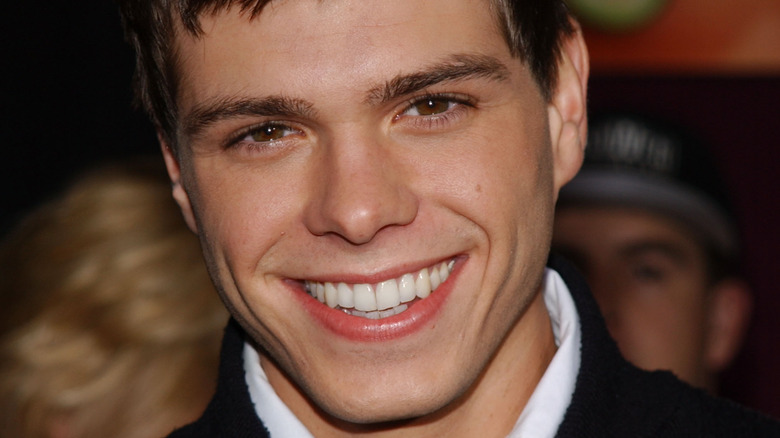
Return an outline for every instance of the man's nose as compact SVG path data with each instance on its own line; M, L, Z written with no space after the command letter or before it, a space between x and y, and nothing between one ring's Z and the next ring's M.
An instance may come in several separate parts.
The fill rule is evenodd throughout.
M391 150L392 144L383 144L366 136L347 138L333 139L324 147L322 161L318 164L314 181L314 195L310 200L305 213L305 223L310 232L316 235L337 235L355 246L370 242L385 227L408 225L414 220L418 212L419 202L410 185L408 162Z

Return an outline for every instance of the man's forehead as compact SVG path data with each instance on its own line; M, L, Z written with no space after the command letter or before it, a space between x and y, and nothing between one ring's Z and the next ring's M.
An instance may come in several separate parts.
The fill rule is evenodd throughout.
M197 84L189 84L206 91L226 79L235 84L255 83L258 76L268 83L285 83L291 86L309 85L337 75L385 80L400 73L411 73L422 67L462 53L509 58L511 54L488 8L480 0L460 0L452 4L447 0L429 0L418 6L415 0L402 0L391 2L364 2L343 0L298 0L294 2L273 2L264 9L263 13L253 18L238 8L232 8L202 17L202 34L182 36L178 42L180 77L186 82L191 82L187 74L198 70ZM269 90L276 93L290 90Z
M197 38L229 29L238 32L249 26L283 26L290 30L307 30L308 16L323 22L339 22L342 32L357 36L361 32L369 34L376 29L414 21L421 27L426 27L432 15L456 23L460 20L479 21L479 15L491 17L484 28L486 32L501 31L497 14L491 0L428 0L424 2L413 0L396 0L389 2L382 0L240 0L215 2L213 7L190 8L188 13L176 14L177 38ZM420 41L421 44L429 44L434 41ZM304 37L305 31L298 35Z
M175 19L183 29L196 36L202 32L201 21L230 10L234 11L250 20L260 16L267 8L278 9L289 3L311 3L305 7L309 10L313 7L324 6L340 8L349 8L350 1L340 0L317 0L309 1L271 0L183 0L173 7ZM501 8L500 3L494 0L477 0L473 3L480 4L486 8L496 11ZM372 3L380 5L387 2L383 0L361 0L360 3L368 4ZM463 0L451 0L447 3L454 4ZM375 6L371 9L376 11ZM322 7L316 10L321 11Z

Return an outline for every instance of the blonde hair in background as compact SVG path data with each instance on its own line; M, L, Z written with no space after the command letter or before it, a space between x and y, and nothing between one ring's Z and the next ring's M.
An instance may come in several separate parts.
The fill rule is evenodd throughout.
M31 213L5 240L0 248L0 428L4 437L91 437L138 438L164 435L198 417L215 389L219 346L227 315L208 277L196 236L187 228L170 194L170 186L159 159L153 161L103 167L82 177L59 198Z

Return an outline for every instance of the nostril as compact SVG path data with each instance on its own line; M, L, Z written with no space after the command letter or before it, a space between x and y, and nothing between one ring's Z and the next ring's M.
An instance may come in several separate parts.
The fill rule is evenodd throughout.
M331 223L323 234L330 234L337 235L355 246L365 244L373 240L376 235L386 228L398 225L405 225L409 222L403 221L396 221L386 212L381 211L381 206L376 208L353 211L349 214L343 214L339 219L337 214L332 215Z

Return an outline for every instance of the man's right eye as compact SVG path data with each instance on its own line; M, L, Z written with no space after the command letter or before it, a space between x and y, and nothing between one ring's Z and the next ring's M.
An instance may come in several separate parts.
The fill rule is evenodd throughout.
M224 145L225 148L256 148L265 149L272 146L281 146L294 138L303 134L301 130L292 127L286 124L274 122L266 122L260 124L249 126L235 133Z

